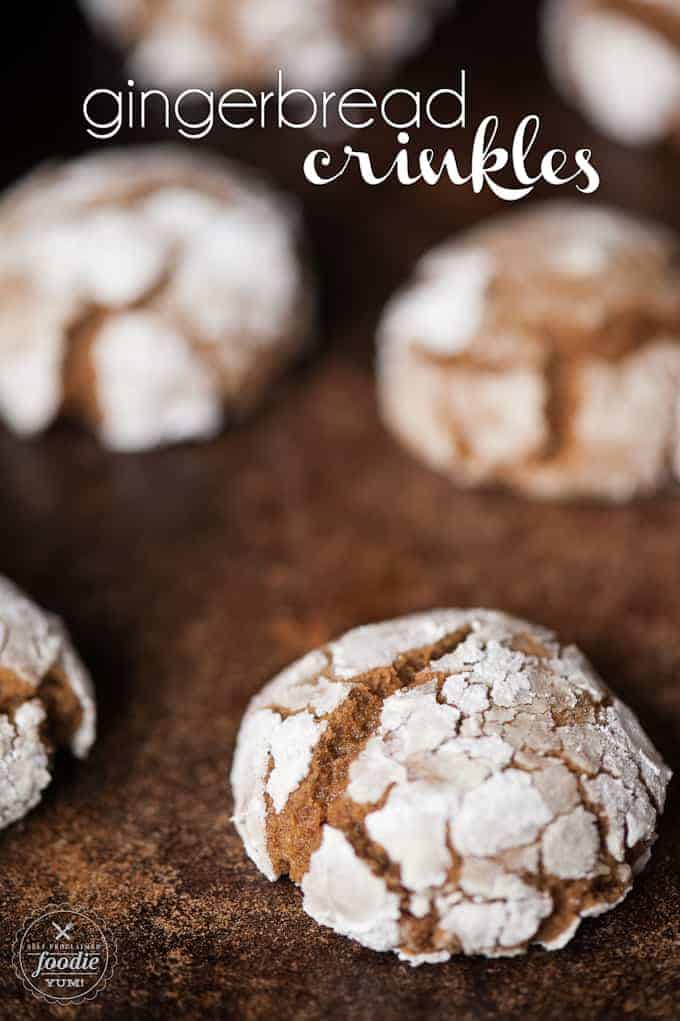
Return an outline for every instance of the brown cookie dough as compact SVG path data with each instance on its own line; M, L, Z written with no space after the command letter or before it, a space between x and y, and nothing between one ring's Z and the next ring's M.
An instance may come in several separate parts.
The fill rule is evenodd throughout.
M571 939L583 918L609 911L628 894L636 873L647 863L670 774L631 712L608 691L577 648L561 646L551 632L500 613L448 609L356 629L286 669L253 699L241 725L232 773L236 825L251 859L271 881L286 874L302 888L305 909L315 920L378 951L392 950L413 964L444 961L456 953L510 956L524 952L532 942L557 950Z
M675 0L547 0L544 17L545 52L549 69L558 87L600 130L623 143L639 145L657 142L670 138L680 143L680 4Z
M129 50L129 70L140 79L171 90L241 86L251 87L266 86L282 69L290 86L319 92L351 81L352 76L377 75L417 48L428 35L438 10L452 6L452 0L205 0L201 3L176 4L165 0L82 0L82 5L97 24Z
M413 280L388 306L379 332L378 377L383 419L413 452L463 485L506 484L538 497L561 498L588 496L623 501L661 486L680 473L680 275L675 238L662 229L605 208L557 202L498 218L425 256Z
M0 576L0 829L18 820L39 803L43 789L50 783L50 767L55 748L68 746L73 754L82 759L87 755L95 739L95 709L93 689L89 676L79 659L61 622L32 603L8 580Z
M224 162L169 146L105 152L32 174L0 200L0 416L19 434L32 434L46 428L62 411L89 424L111 449L132 450L215 434L226 418L242 417L256 405L289 360L299 351L308 337L311 321L310 286L299 259L297 214L255 177Z

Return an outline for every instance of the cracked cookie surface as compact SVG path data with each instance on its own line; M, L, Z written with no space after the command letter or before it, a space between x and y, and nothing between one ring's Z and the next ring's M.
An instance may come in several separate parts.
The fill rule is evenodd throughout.
M19 434L39 433L63 412L92 426L104 444L116 450L137 450L216 434L226 419L243 417L256 405L308 338L312 319L311 289L298 252L297 212L254 177L225 162L170 147L158 146L99 153L60 166L41 168L7 193L0 203L0 416Z
M50 769L54 750L67 746L76 757L85 758L95 740L96 712L91 681L59 619L39 608L6 579L0 576L0 829L18 820L39 803L42 792L50 782Z
M680 6L676 0L547 0L543 22L544 47L548 66L557 87L604 133L623 143L637 145L659 142L669 138L680 144Z
M101 27L129 49L129 67L138 77L169 89L264 85L274 80L280 68L291 86L319 91L349 82L353 75L378 74L413 51L427 38L438 10L452 6L452 0L285 0L205 0L200 4L181 4L160 0L81 0L83 7Z
M494 219L424 256L412 282L393 298L385 312L378 336L378 381L383 418L400 439L419 457L464 485L502 484L541 498L589 497L621 501L664 485L680 475L680 275L675 237L664 229L602 207L556 201Z
M377 951L393 951L412 964L442 962L457 953L512 957L535 943L554 950L570 941L582 919L608 911L621 901L648 860L670 774L631 711L611 694L576 647L562 647L550 631L497 612L444 610L358 628L285 669L252 700L241 725L232 770L236 826L250 858L271 881L287 874L302 889L304 909L317 921Z

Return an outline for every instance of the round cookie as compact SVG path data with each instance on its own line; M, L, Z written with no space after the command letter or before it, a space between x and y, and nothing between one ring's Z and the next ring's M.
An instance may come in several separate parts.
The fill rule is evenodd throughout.
M226 419L240 418L250 411L308 339L312 320L311 288L299 257L297 213L253 176L225 162L167 146L98 153L64 165L37 170L0 200L0 417L18 433L28 435L44 430L63 412L91 425L105 445L118 450L135 450L216 434Z
M604 208L556 202L495 219L424 256L411 283L389 303L380 328L378 342L378 380L383 419L416 455L462 484L504 484L544 498L596 497L620 502L663 485L680 472L680 271L675 238L660 228Z
M670 137L680 143L680 6L676 0L547 0L543 24L544 45L548 67L558 88L604 133L625 144L640 145L659 142Z
M320 91L351 82L352 76L378 75L417 48L427 38L438 10L451 5L452 0L241 0L206 0L199 4L180 4L159 0L82 0L82 5L100 27L128 49L130 72L140 79L168 89L266 86L283 70L288 86Z
M570 941L583 918L609 911L624 898L649 857L670 774L631 711L610 693L575 646L562 647L549 631L493 611L433 611L354 630L284 670L252 700L240 728L232 772L236 827L252 860L271 881L287 874L302 888L304 908L315 920L377 951L394 951L412 964L444 961L456 953L510 956L524 952L533 942L555 950Z
M42 610L27 598L8 580L0 576L0 829L20 819L39 803L42 792L50 782L50 766L56 747L68 747L76 757L85 758L95 739L95 705L91 680L75 651L65 630L58 618Z

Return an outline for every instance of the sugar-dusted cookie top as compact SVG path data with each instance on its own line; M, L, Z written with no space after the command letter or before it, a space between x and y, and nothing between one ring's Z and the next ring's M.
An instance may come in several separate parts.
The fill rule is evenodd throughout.
M387 424L419 456L463 484L502 483L542 497L596 496L621 501L666 483L680 467L680 281L676 240L668 231L615 211L583 203L555 202L496 218L424 256L412 280L388 305L378 335L378 377L382 409Z
M129 450L215 434L226 418L241 416L254 406L309 335L310 293L298 253L297 214L253 175L217 159L167 146L100 153L33 173L0 200L0 415L17 433L30 434L44 429L63 411L90 424L108 447Z
M583 918L609 910L624 898L649 855L670 774L629 709L609 692L581 653L542 628L497 612L447 610L421 614L353 630L285 670L253 699L241 724L232 773L236 825L250 857L270 881L287 874L302 888L305 909L315 920L378 951L392 950L413 964L442 961L457 953L509 956L524 952L532 942L556 950L571 939Z

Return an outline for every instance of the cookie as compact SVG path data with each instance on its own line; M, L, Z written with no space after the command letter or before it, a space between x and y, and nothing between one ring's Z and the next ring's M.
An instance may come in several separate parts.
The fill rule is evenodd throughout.
M680 271L675 238L661 228L597 206L557 202L497 218L424 256L412 282L391 301L385 313L378 337L378 383L384 421L417 456L464 485L503 484L542 498L596 497L620 502L662 486L680 473Z
M159 0L81 0L85 10L99 27L129 50L129 71L141 80L174 91L189 88L251 87L266 86L282 70L290 87L321 91L343 84L353 84L352 76L379 75L418 47L427 38L438 10L452 5L450 0L253 0L206 0L199 4L180 4Z
M236 826L250 858L271 881L286 874L302 889L304 910L318 922L377 951L393 951L412 964L441 962L458 953L495 957L522 954L533 942L554 950L571 940L582 919L611 910L630 892L634 876L647 863L670 774L631 711L609 692L583 655L573 646L562 646L551 632L497 612L444 610L355 629L284 670L252 700L240 728L232 772Z
M680 6L676 0L547 0L543 24L544 46L548 67L557 86L568 100L578 107L602 132L625 144L638 145L656 143L670 138L680 143Z
M80 759L87 755L95 739L95 704L91 681L60 621L35 605L8 580L0 576L0 829L20 819L40 802L42 791L49 785L52 759L56 748L66 747Z
M302 889L304 910L315 920L377 951L393 951L412 965L441 962L458 953L502 957L523 954L533 942L555 951L568 943L583 919L609 911L621 902L647 861L671 775L631 712L604 686L578 648L561 645L550 631L496 612L451 610L431 612L354 630L289 667L252 699L240 729L232 773L236 825L251 860L272 881L286 874Z
M297 213L251 174L218 160L163 146L106 152L31 174L0 201L0 415L14 431L28 436L46 428L63 412L90 425L108 448L129 451L216 434L226 420L243 417L254 408L310 334L312 294L299 254Z

